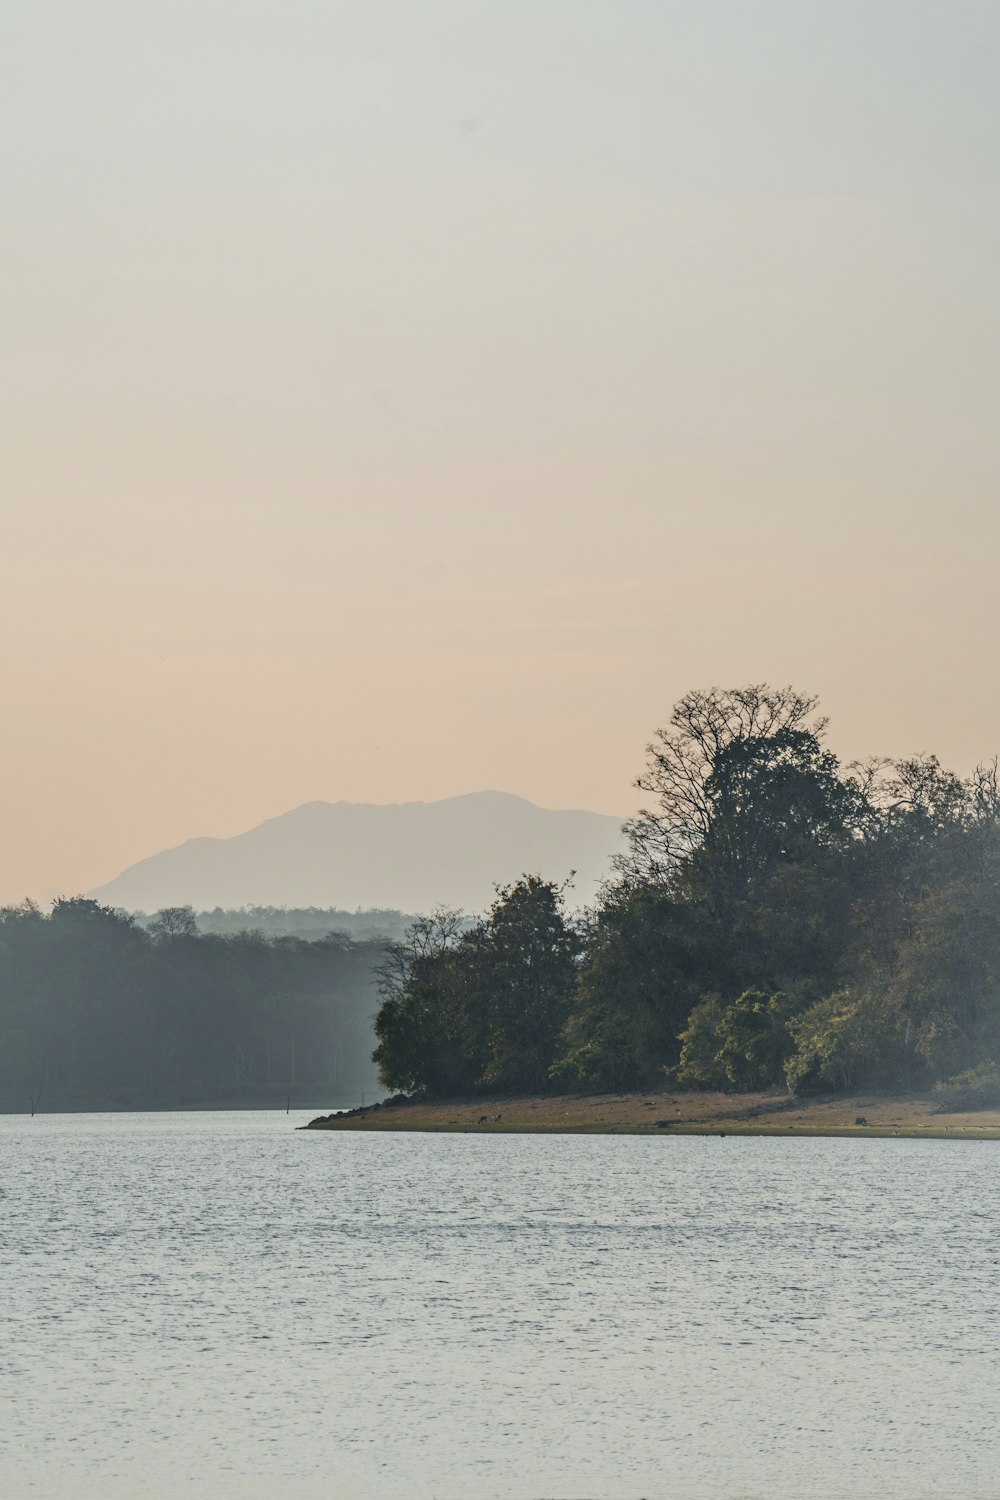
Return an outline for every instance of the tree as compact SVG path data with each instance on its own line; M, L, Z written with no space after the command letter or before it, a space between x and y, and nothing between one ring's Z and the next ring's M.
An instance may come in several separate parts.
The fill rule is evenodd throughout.
M799 997L782 993L770 994L751 988L726 1005L718 995L705 996L694 1010L680 1039L682 1044L678 1081L703 1088L726 1087L746 1091L780 1086L784 1080L784 1064L794 1048L788 1024L801 1005Z
M700 998L688 1017L687 1024L679 1034L680 1056L676 1074L677 1082L683 1086L699 1089L725 1088L729 1081L718 1055L721 1044L720 1027L727 1008L720 994L710 993Z
M713 818L712 797L708 785L724 751L739 741L766 739L782 730L800 730L814 713L819 700L790 688L773 690L765 684L736 689L693 690L687 693L673 708L668 727L658 729L647 747L647 768L636 781L636 787L655 796L654 808L643 810L632 824L627 825L638 867L668 875L679 860L705 840ZM825 720L814 721L811 731L818 737L825 726Z
M489 912L469 927L456 912L419 919L402 944L394 945L382 975L380 1008L374 1023L378 1044L373 1055L386 1088L442 1094L487 1089L546 1088L559 1034L566 1020L575 983L579 938L564 918L561 888L530 874L511 886L500 888Z
M190 938L198 936L198 928L194 910L190 905L164 908L158 911L147 927L147 932L154 941L168 941L175 938Z
M840 778L837 759L820 745L826 720L814 717L818 700L795 690L758 685L745 688L689 692L672 711L669 728L661 729L647 749L647 768L636 784L656 800L626 827L630 848L623 865L627 876L685 884L721 916L730 917L738 903L752 895L755 885L776 863L801 861L849 841L860 815L858 783Z
M1000 1053L1000 851L994 839L993 857L984 868L950 880L938 879L913 906L911 927L899 945L895 969L886 993L899 1014L906 1019L907 1062L939 1079L976 1066L985 1057Z
M481 1026L471 1024L468 987L461 982L469 967L460 961L457 951L466 922L459 911L440 910L432 915L418 918L401 942L392 944L378 975L380 1002L374 1025L377 1042L373 1055L382 1082L389 1090L408 1092L424 1090L434 1094L476 1087L485 1064L485 1048L480 1042Z
M877 992L846 989L827 996L787 1022L795 1046L785 1065L786 1082L795 1093L807 1093L825 1089L841 1091L870 1086L885 1088L898 1087L903 1059L905 1031L898 1009Z
M658 883L624 883L607 890L586 931L578 988L553 1068L553 1078L563 1086L581 1090L627 1089L662 1082L663 1070L677 1063L679 1056L678 1034L721 955L713 927L707 929L696 909L677 900Z
M559 1038L566 1021L576 984L580 937L564 918L562 887L530 874L511 886L500 888L484 924L468 940L481 957L477 978L488 1019L488 1061L482 1079L487 1086L499 1089L546 1089Z
M731 1085L741 1091L765 1089L781 1085L784 1081L784 1066L794 1047L788 1024L801 1004L796 996L779 993L769 995L757 988L745 992L726 1008L718 1024L719 1048L716 1057Z

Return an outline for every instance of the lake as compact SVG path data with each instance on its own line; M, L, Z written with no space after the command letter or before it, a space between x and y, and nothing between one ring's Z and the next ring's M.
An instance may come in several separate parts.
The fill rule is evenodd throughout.
M0 1117L0 1320L0 1492L10 1500L120 1500L176 1496L189 1500L512 1500L540 1496L603 1500L996 1497L1000 1462L1000 1143L894 1140L295 1133L283 1112Z

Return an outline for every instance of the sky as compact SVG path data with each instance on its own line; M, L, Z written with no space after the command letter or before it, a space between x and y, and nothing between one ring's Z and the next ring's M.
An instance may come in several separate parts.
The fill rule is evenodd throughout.
M1000 357L1000 7L990 0L262 0L0 0L0 787L0 901L86 891L137 859L195 835L229 836L309 799L399 802L498 787L548 806L631 814L646 742L688 688L770 681L819 693L842 757L933 750L962 773L1000 749L996 680Z

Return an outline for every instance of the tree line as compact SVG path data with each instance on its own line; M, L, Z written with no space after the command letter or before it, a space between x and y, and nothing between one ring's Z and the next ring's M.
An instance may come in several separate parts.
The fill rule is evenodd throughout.
M198 933L237 936L246 931L256 931L266 937L293 937L314 941L322 940L333 934L359 940L389 941L401 938L413 918L394 909L371 909L348 911L333 907L294 907L249 905L237 908L215 908L194 912L194 920ZM138 910L133 914L140 926L148 927L159 917Z
M759 685L688 693L653 739L639 784L649 805L626 826L626 851L593 909L570 918L564 888L533 875L499 891L492 909L475 922L445 911L418 920L383 965L375 1058L386 1088L435 1094L525 1090L620 1090L664 1085L741 1090L789 1088L799 1093L930 1088L967 1105L1000 1096L1000 791L995 760L963 779L929 755L842 765L824 742L827 724L811 694Z
M58 900L47 914L31 903L0 909L0 1109L139 1107L191 1104L283 1104L288 1094L316 1103L317 1096L350 1104L375 1083L371 1054L377 968L386 956L384 942L356 942L336 933L312 942L293 937L267 938L252 929L229 934L200 934L190 908L167 908L142 925L135 917L84 898Z

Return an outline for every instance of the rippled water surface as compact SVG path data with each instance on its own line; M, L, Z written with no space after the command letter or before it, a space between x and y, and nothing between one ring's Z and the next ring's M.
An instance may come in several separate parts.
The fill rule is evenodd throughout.
M1000 1494L1000 1145L925 1141L296 1134L282 1113L0 1117L0 1492L6 1499L99 1500L153 1496L216 1500L333 1500L349 1497L468 1500L552 1496L799 1500L804 1496L994 1497Z

